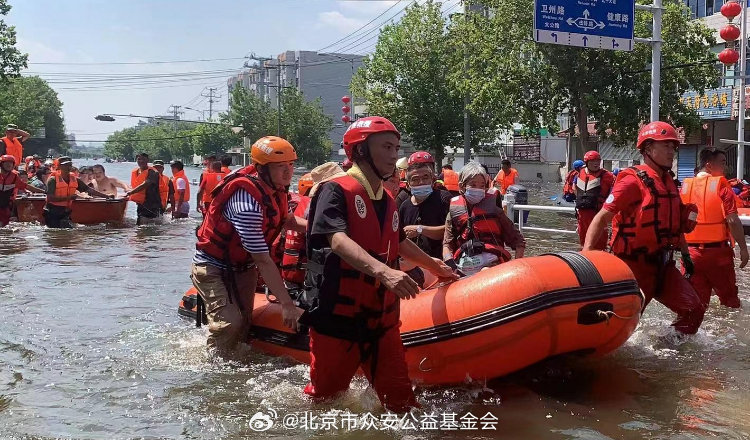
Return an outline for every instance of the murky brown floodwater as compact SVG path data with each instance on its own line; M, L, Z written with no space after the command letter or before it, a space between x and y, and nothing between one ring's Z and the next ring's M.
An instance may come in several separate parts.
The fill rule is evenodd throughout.
M0 324L0 427L1 438L299 438L335 436L341 438L573 438L578 439L623 438L750 438L750 331L748 275L739 275L743 310L726 310L714 302L699 333L682 344L674 341L669 326L672 314L656 302L649 306L634 336L620 350L601 360L551 360L498 381L447 388L417 390L426 412L447 413L484 415L489 411L497 417L497 431L480 430L375 432L371 430L337 431L286 429L280 422L264 433L253 432L249 419L257 412L275 410L279 417L309 411L318 416L331 409L347 409L356 414L381 413L375 396L360 378L349 393L338 401L323 405L311 404L300 391L307 381L307 367L256 354L251 365L211 362L204 351L206 328L199 330L176 314L177 302L190 284L188 274L198 220L193 218L163 225L135 227L133 206L128 210L129 224L123 227L81 227L72 231L49 230L35 225L15 224L0 230L0 298L7 314ZM527 233L531 254L576 248L575 236ZM574 219L550 214L531 213L530 224L574 228ZM557 185L529 185L533 203L551 204L549 197L558 192ZM108 164L108 173L126 179L134 164ZM190 168L187 176L197 178L198 170Z

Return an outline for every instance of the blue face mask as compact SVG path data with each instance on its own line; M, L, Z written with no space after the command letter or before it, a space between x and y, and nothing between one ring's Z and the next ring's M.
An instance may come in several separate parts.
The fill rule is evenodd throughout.
M469 204L474 204L478 203L484 199L486 191L485 189L473 188L466 188L465 191L464 196Z
M433 192L433 188L431 184L426 185L411 186L411 193L416 199L421 200L425 199Z

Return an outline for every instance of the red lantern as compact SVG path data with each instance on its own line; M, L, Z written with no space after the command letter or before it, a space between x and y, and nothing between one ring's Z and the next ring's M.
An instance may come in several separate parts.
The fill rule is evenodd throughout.
M350 117L347 115L343 115L341 118L342 122L347 123L351 122L350 121Z
M731 21L735 17L741 14L742 10L741 6L738 2L734 1L730 1L726 3L721 7L721 14Z
M341 98L341 100L344 104L348 104L350 102L350 98L349 96L345 96Z
M351 109L350 108L349 106L343 106L341 109L342 112L346 114L347 113L349 113Z
M733 24L728 24L720 30L720 37L725 41L729 42L737 40L740 36L740 31L739 27Z
M719 53L718 57L719 61L726 65L730 65L734 64L738 61L740 56L738 52L733 49L727 48Z

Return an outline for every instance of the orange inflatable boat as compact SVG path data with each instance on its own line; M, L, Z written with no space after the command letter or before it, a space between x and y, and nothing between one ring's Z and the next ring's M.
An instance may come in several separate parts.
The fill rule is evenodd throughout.
M103 223L119 223L123 221L128 199L126 198L108 200L100 198L81 198L73 201L71 219L73 223L88 225ZM14 202L17 210L18 217L18 221L23 222L35 222L44 223L43 210L46 200L45 195L32 195L30 196L20 197Z
M423 290L417 298L401 302L401 334L412 380L426 384L450 384L463 382L467 379L481 380L503 376L550 357L562 354L603 355L620 347L631 336L639 321L643 300L632 273L622 261L609 253L593 251L580 253L566 252L514 260L444 286ZM253 347L268 354L289 357L309 364L309 340L306 334L291 333L282 323L280 306L268 300L265 294L256 294L250 339ZM195 318L195 289L190 289L180 303L179 314Z

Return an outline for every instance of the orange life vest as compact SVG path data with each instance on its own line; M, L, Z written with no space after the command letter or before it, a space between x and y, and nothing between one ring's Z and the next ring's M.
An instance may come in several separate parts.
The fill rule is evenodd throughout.
M312 287L308 294L313 299L313 306L301 317L301 322L315 328L319 333L338 338L363 343L374 343L389 329L399 325L399 298L373 277L364 274L339 257L328 248L312 249L307 246L307 284ZM391 267L397 265L399 242L399 222L395 202L391 197L385 196L385 210L384 221L381 225L373 204L365 188L353 177L348 175L330 180L324 185L338 185L343 192L347 211L347 235L372 256ZM313 222L317 195L311 203L309 210L309 222Z
M563 194L575 194L574 180L578 175L578 170L571 170L567 175L564 183L563 190Z
M515 184L516 177L518 176L517 169L511 168L507 175L504 170L500 170L495 178L495 182L500 185L500 190L502 195L505 195L509 186Z
M230 168L226 166L222 166L221 169L221 173L223 173L225 175L230 173L231 172Z
M724 242L730 239L730 235L722 200L719 194L719 189L730 186L725 177L701 176L703 177L688 178L684 179L680 193L683 203L694 203L698 209L697 225L693 231L685 235L686 242L694 244Z
M511 257L509 253L505 248L501 238L502 230L498 219L497 194L488 192L483 200L469 208L463 195L457 196L451 199L449 212L455 233L456 247L453 258L458 259L462 253L462 245L470 240L480 240L484 245L484 250L497 256L500 262L510 261Z
M577 180L575 184L576 198L576 208L581 209L600 210L611 190L611 186L614 179L610 172L601 168L595 173L589 173L587 168L583 168L579 171Z
M634 256L641 254L652 255L662 250L678 247L682 232L681 221L681 213L682 205L679 193L674 182L668 174L664 181L654 169L646 165L638 165L622 170L618 175L618 182L626 175L635 176L641 193L641 202L626 212L620 212L615 215L612 224L612 239L610 244L612 252L617 255Z
M213 198L212 194L214 190L218 185L226 174L222 172L205 172L203 176L202 184L204 185L204 189L202 195L202 202L206 203L210 203Z
M159 178L159 192L161 201L162 209L166 209L167 204L169 196L169 185L170 179L166 176L160 173Z
M16 199L18 189L17 186L19 179L19 174L14 170L13 170L7 174L0 173L0 208L5 208L9 206L12 201Z
M298 284L303 284L305 276L304 270L307 260L305 253L305 234L290 230L287 230L285 235L284 247L281 268L281 275L284 280ZM300 196L300 199L293 213L295 216L307 219L309 214L310 197Z
M281 230L288 213L288 200L286 191L274 190L262 181L256 174L247 172L247 167L224 179L216 189L216 193L196 234L198 239L196 248L213 257L237 269L246 268L252 264L252 259L249 253L242 247L240 238L233 226L223 215L223 209L228 200L236 191L241 190L247 191L261 206L264 222L262 231L266 242L270 249Z
M137 167L131 171L131 188L135 188L144 182L145 182L149 173L149 170L152 170L158 174L158 172L149 166L146 170L142 170L138 167ZM141 204L145 202L146 194L146 190L142 190L129 196L130 200L136 203Z
M172 179L173 184L175 193L175 203L179 202L179 196L178 191L177 180L180 178L184 179L186 184L184 192L183 202L190 202L190 182L186 176L184 170L181 170L174 173Z
M4 143L6 150L6 154L14 156L15 160L15 166L18 167L23 161L23 147L20 141L16 138L11 139L6 136L0 139Z
M459 191L459 184L458 177L459 179L458 173L453 170L449 169L443 169L443 182L446 189L450 191Z
M65 182L59 174L51 176L50 179L55 179L55 190L54 197L70 197L76 193L78 186L78 179L71 174L69 176L69 182ZM74 200L56 201L50 201L48 195L47 203L52 205L64 207L70 209Z

